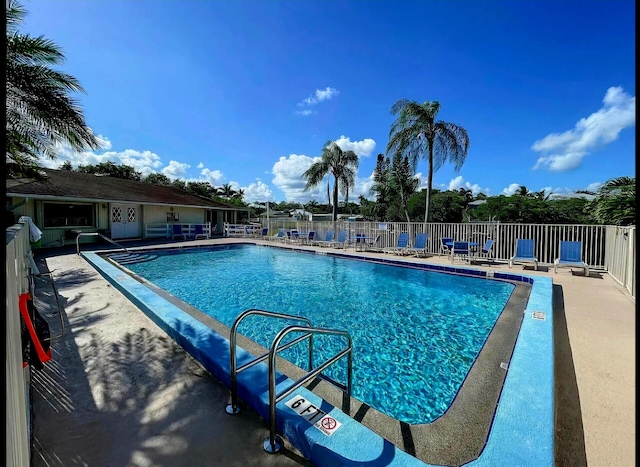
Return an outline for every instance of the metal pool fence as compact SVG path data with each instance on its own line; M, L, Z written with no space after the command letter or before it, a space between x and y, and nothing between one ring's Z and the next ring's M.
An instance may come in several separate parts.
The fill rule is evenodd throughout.
M441 238L445 237L460 241L474 241L481 245L489 238L495 240L491 256L497 261L507 262L514 254L517 239L533 239L535 244L535 252L540 264L551 265L559 255L559 241L581 241L583 250L582 255L585 262L593 269L605 270L635 297L635 251L634 247L635 227L622 227L598 225L550 224L520 224L493 222L447 223L366 222L339 220L334 223L330 221L314 222L276 219L270 221L268 226L265 220L262 225L269 228L269 235L275 235L279 229L296 229L300 231L316 231L315 238L324 238L327 230L333 230L336 236L341 230L349 231L349 238L354 238L358 235L363 235L373 240L379 238L378 247L385 248L395 246L400 232L409 232L410 245L418 232L427 232L427 253L432 254L441 254Z

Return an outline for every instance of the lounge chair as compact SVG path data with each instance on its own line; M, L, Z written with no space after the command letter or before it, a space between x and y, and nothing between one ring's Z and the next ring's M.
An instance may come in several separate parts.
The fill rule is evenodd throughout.
M453 241L450 254L451 256L451 262L454 262L456 256L460 258L465 256L467 260L471 264L471 252L469 246L469 242L459 241Z
M328 246L336 248L345 248L348 236L348 232L347 230L343 230L339 232L338 237L335 241L331 241Z
M419 232L421 233L417 233L412 247L407 248L407 252L410 254L414 254L417 257L426 257L427 253L426 249L427 239L428 238L427 233Z
M325 239L323 240L319 240L321 239L314 240L312 244L318 246L329 246L333 240L333 236L334 234L333 230L329 230L326 232Z
M584 276L589 276L589 267L586 262L583 261L582 256L582 243L579 241L560 241L559 256L554 262L554 273L557 273L557 267L575 267L584 268Z
M195 224L195 232L194 239L208 239L209 235L204 232L204 230L203 225L199 224Z
M401 255L407 254L409 236L408 232L400 232L398 236L397 242L396 246L384 249L385 253L391 253Z
M172 239L175 241L176 237L180 237L184 240L186 240L186 236L182 231L182 225L180 224L173 224L173 232Z
M285 236L284 229L280 228L277 233L269 237L266 238L269 240L285 241Z
M448 237L442 237L441 240L441 253L444 254L449 254L451 250L453 239Z
M533 239L517 239L516 250L514 256L510 258L508 267L511 268L514 261L522 262L527 263L534 263L534 270L538 270L538 261L534 253L534 248L535 244Z

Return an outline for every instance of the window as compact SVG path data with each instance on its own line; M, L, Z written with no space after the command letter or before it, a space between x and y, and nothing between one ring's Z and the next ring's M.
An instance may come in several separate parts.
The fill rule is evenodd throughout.
M179 213L175 212L171 212L167 213L167 222L179 222Z
M52 203L43 203L44 217L44 227L69 227L94 226L94 206L91 204L74 204Z

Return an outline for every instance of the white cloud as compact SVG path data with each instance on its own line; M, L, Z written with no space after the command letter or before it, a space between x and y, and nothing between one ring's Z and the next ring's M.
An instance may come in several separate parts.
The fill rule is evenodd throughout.
M585 118L580 119L573 129L560 133L552 133L534 143L531 149L542 154L537 161L533 169L546 168L551 171L565 171L577 168L581 163L583 158L590 153L616 140L620 132L624 129L635 125L635 98L624 92L622 87L610 87L606 92L603 102L603 107Z
M249 203L256 202L275 201L275 198L269 186L267 185L259 179L255 179L257 181L241 188L244 190L244 200Z
M320 159L319 157L311 157L304 155L291 154L287 157L283 156L274 164L272 171L273 177L272 183L284 193L286 201L292 201L305 203L313 199L321 203L327 203L327 183L331 184L331 192L333 196L333 177L329 175L316 187L306 192L303 190L306 184L306 180L302 175L312 164ZM356 175L355 185L353 189L349 194L350 201L357 202L360 195L370 198L370 189L373 184L373 172L369 177L361 178ZM344 200L343 196L339 194L339 200Z
M325 100L329 100L335 96L339 94L339 92L336 88L327 87L323 90L316 89L315 93L315 97L318 102L321 102Z
M331 99L339 94L339 91L336 89L331 87L327 87L324 89L317 89L314 93L297 104L299 107L312 106L317 104L320 102ZM307 116L316 113L308 109L301 111L296 111L296 114Z
M76 168L80 165L97 165L102 163L112 162L117 165L127 165L132 167L137 171L141 172L143 176L155 172L162 167L160 156L148 150L140 151L129 149L120 152L107 150L112 147L111 142L105 137L98 135L98 137L107 151L99 154L92 151L86 151L78 152L74 150L68 145L59 145L57 148L57 156L55 160L44 158L39 159L39 164L44 167L57 169L65 162L70 162L72 167Z
M312 199L321 200L326 200L326 183L323 183L314 189L307 192L304 191L306 181L302 175L310 166L314 162L320 158L314 158L304 155L291 154L287 157L283 156L273 165L272 173L274 176L272 183L276 186L284 193L286 201L294 201L305 202Z
M376 146L376 142L370 138L366 138L361 141L351 141L350 138L342 135L334 142L344 151L349 150L353 150L358 156L363 157L369 157Z
M205 168L204 167L204 163L200 162L196 167L199 169Z
M603 186L603 183L601 182L594 182L590 184L584 189L587 191L596 192L599 188Z
M306 116L308 116L317 113L317 112L310 109L307 109L303 110L294 112L299 115Z
M520 187L522 185L520 185L516 183L511 183L509 186L503 189L502 194L509 196L513 195Z
M161 170L161 174L162 173L172 180L179 179L185 179L185 175L187 171L190 167L190 165L185 163L181 163L171 160L168 165Z
M201 177L198 181L204 181L208 182L212 185L218 187L225 183L225 177L223 173L219 170L212 170L205 168L200 167L201 163L198 167L202 169L200 173Z
M474 196L481 192L488 194L489 190L488 188L483 188L478 184L471 184L469 181L465 182L462 175L460 175L450 180L447 189L450 190L456 191L463 187L471 191Z

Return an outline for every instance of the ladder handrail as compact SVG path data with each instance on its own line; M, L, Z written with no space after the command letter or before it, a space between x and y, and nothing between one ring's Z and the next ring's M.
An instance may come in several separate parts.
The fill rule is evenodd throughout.
M252 360L237 368L237 357L236 353L237 343L237 331L240 324L246 317L253 315L257 315L281 319L297 321L301 321L307 324L306 330L312 327L309 319L304 317L274 312L258 309L248 309L241 313L236 319L231 327L230 336L230 385L231 401L226 410L230 414L234 414L239 411L237 401L237 374L268 358L270 354L270 351ZM282 346L278 351L284 350L309 337L309 369L312 370L313 360L313 336L310 334L305 334Z
M107 241L115 245L120 248L124 249L127 253L133 254L132 252L125 247L115 242L109 238L103 235L103 234L91 232L81 232L77 235L76 240L76 251L79 256L80 252L80 247L79 238L82 236L98 236Z
M292 325L281 330L274 340L270 348L269 355L269 393L270 415L270 433L269 438L265 441L263 446L267 452L274 453L280 450L282 443L277 437L276 432L276 404L292 392L319 374L325 369L347 354L347 395L351 397L352 375L352 341L350 335L347 331L323 328L310 328ZM276 395L276 354L278 351L278 346L284 337L291 332L305 332L311 334L317 333L321 334L338 335L347 338L347 347L315 369L311 369L308 373L282 392Z

